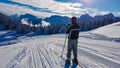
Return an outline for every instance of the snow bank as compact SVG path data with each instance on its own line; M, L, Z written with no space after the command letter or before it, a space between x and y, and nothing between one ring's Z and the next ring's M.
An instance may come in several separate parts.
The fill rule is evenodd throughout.
M116 38L120 38L120 29L119 31L120 27L120 22L118 22L116 23L102 27L97 29L92 32L94 33L101 34L109 37Z

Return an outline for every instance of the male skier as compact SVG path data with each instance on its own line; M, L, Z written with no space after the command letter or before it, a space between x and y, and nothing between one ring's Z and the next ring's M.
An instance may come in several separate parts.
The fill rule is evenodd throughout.
M67 56L67 60L66 61L69 65L70 63L71 55L71 51L73 51L74 59L72 61L76 63L77 64L78 64L77 55L77 48L78 44L79 32L80 27L77 23L77 18L76 17L72 17L71 20L71 24L70 24L65 28L67 28L66 32L68 35L68 43Z

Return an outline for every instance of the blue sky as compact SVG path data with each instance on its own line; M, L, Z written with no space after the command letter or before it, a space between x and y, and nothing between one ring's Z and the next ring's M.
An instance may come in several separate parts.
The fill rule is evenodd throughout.
M83 4L83 7L94 8L96 8L103 11L109 11L113 12L120 11L120 6L119 8L120 4L120 0L56 0L54 1L62 2L67 3L65 2L79 3ZM89 2L91 3L88 3Z
M48 17L52 15L57 15L70 16L68 17L75 16L80 17L82 15L87 13L88 14L92 16L98 15L102 15L110 13L112 13L116 16L120 16L120 8L119 6L120 0L114 0L116 1L112 0L0 0L0 12L3 12L10 15L17 14L24 14L28 13L32 14L36 16Z
M117 12L115 11L120 11L120 6L119 8L120 0L98 0L100 1L96 0L96 2L85 7L98 8L100 10L106 11Z

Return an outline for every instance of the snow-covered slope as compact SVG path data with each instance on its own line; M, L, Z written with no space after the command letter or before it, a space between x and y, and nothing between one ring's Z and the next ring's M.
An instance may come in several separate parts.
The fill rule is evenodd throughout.
M10 37L10 33L11 35L11 40L9 40L9 41L13 41L16 42L16 43L4 45L5 46L0 46L0 68L64 68L64 66L65 64L63 59L60 58L61 54L64 43L65 38L65 34L49 35L39 36L32 34L25 35L17 37L16 39L12 39L16 35L12 32L5 31L0 31L0 39L4 38L5 39ZM80 64L85 68L119 68L120 66L120 42L108 37L98 34L91 32L82 32L84 33L80 33L80 35L78 45L78 56L79 64ZM117 33L119 29L118 30L119 25L118 24L120 23L116 23L116 26L117 27L114 27L115 25L115 24L109 26L103 27L105 29L100 28L95 31L96 33L99 29L100 31L105 30L109 27L110 31L113 31L113 27L115 28L117 28L115 33ZM65 57L67 49L67 45L66 45L64 53L64 57ZM3 42L1 39L1 41L0 43ZM80 68L78 65L77 68ZM3 41L6 42L8 42L8 41ZM108 32L107 30L106 33Z
M118 22L116 23L102 27L97 29L92 32L100 34L110 37L115 38L120 38L120 29L119 31L120 27L120 22Z

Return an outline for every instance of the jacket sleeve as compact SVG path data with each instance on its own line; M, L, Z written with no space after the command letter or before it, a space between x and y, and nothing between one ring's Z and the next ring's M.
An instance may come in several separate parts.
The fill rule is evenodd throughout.
M69 23L66 28L66 33L68 34L70 32L71 26Z

